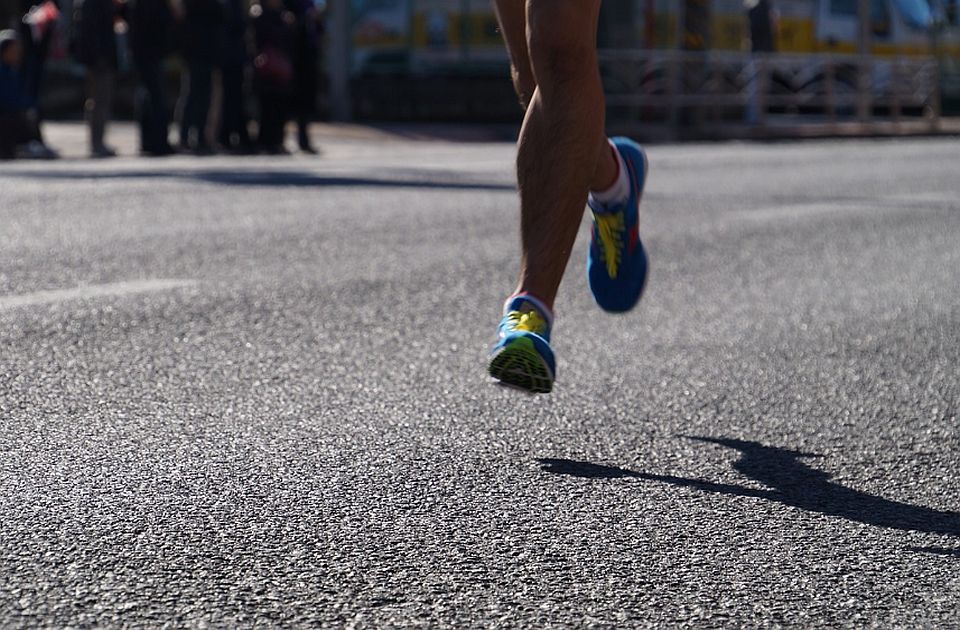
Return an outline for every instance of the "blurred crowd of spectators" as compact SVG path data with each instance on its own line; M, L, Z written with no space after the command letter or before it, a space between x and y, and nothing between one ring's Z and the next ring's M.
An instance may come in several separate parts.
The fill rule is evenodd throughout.
M74 0L68 36L70 55L85 68L85 115L90 131L90 156L111 158L117 152L105 142L118 76L132 69L137 81L136 114L140 129L141 154L160 157L181 151L201 155L219 152L284 154L287 122L296 120L300 150L316 154L307 129L314 115L319 87L324 14L324 0L242 0ZM44 142L41 125L43 74L53 38L62 20L60 0L21 0L22 17L14 28L0 31L0 158L57 158L57 152ZM172 55L179 55L181 71L180 94L174 112L170 111L165 70ZM170 141L171 117L180 125L176 143Z

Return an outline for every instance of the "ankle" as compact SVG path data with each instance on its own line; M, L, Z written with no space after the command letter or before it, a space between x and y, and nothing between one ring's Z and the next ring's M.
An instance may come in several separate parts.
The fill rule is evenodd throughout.
M630 191L630 184L627 174L627 170L622 157L613 144L608 141L609 147L616 166L616 174L612 182L605 188L598 190L591 190L589 194L589 199L591 207L622 203L629 197Z
M515 310L519 310L525 312L528 310L535 310L547 323L548 327L552 328L554 320L554 315L551 306L528 292L520 291L512 295L505 301L504 308L504 312Z
M599 180L602 185L591 187L590 192L601 191L605 191L616 185L623 170L620 157L614 145L607 139L607 149L600 158L608 164L603 168L607 173L606 177ZM609 168L612 163L612 170ZM595 183L598 178L595 176Z

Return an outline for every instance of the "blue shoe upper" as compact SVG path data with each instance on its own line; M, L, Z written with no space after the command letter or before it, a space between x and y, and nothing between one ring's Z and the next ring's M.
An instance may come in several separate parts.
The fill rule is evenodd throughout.
M501 339L508 335L520 332L535 334L549 342L551 331L551 321L540 310L530 299L523 295L516 295L505 306L505 314L499 326L499 335Z
M639 206L648 170L645 153L638 144L627 138L618 137L611 140L627 168L630 187L630 193L626 202L615 206L598 205L591 199L589 203L594 216L587 265L588 282L595 300L600 307L609 312L625 312L633 308L640 299L645 285L648 264L647 256L638 232Z

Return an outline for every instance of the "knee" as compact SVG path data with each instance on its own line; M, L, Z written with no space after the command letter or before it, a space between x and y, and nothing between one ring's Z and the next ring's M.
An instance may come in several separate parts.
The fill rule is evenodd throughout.
M545 84L575 80L587 73L596 72L596 17L599 4L592 0L531 0L529 5L527 38L530 57L536 81L542 88Z

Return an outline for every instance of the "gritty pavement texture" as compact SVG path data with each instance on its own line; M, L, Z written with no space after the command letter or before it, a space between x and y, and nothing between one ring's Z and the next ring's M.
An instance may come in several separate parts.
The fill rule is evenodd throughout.
M605 315L593 305L584 276L586 221L557 305L558 382L551 396L531 397L490 384L484 357L518 265L517 213L510 143L419 142L362 135L326 138L321 156L0 163L0 625L7 627L209 626L462 627L808 626L956 627L960 587L960 144L954 139L653 147L642 227L653 269L642 305L626 316Z

